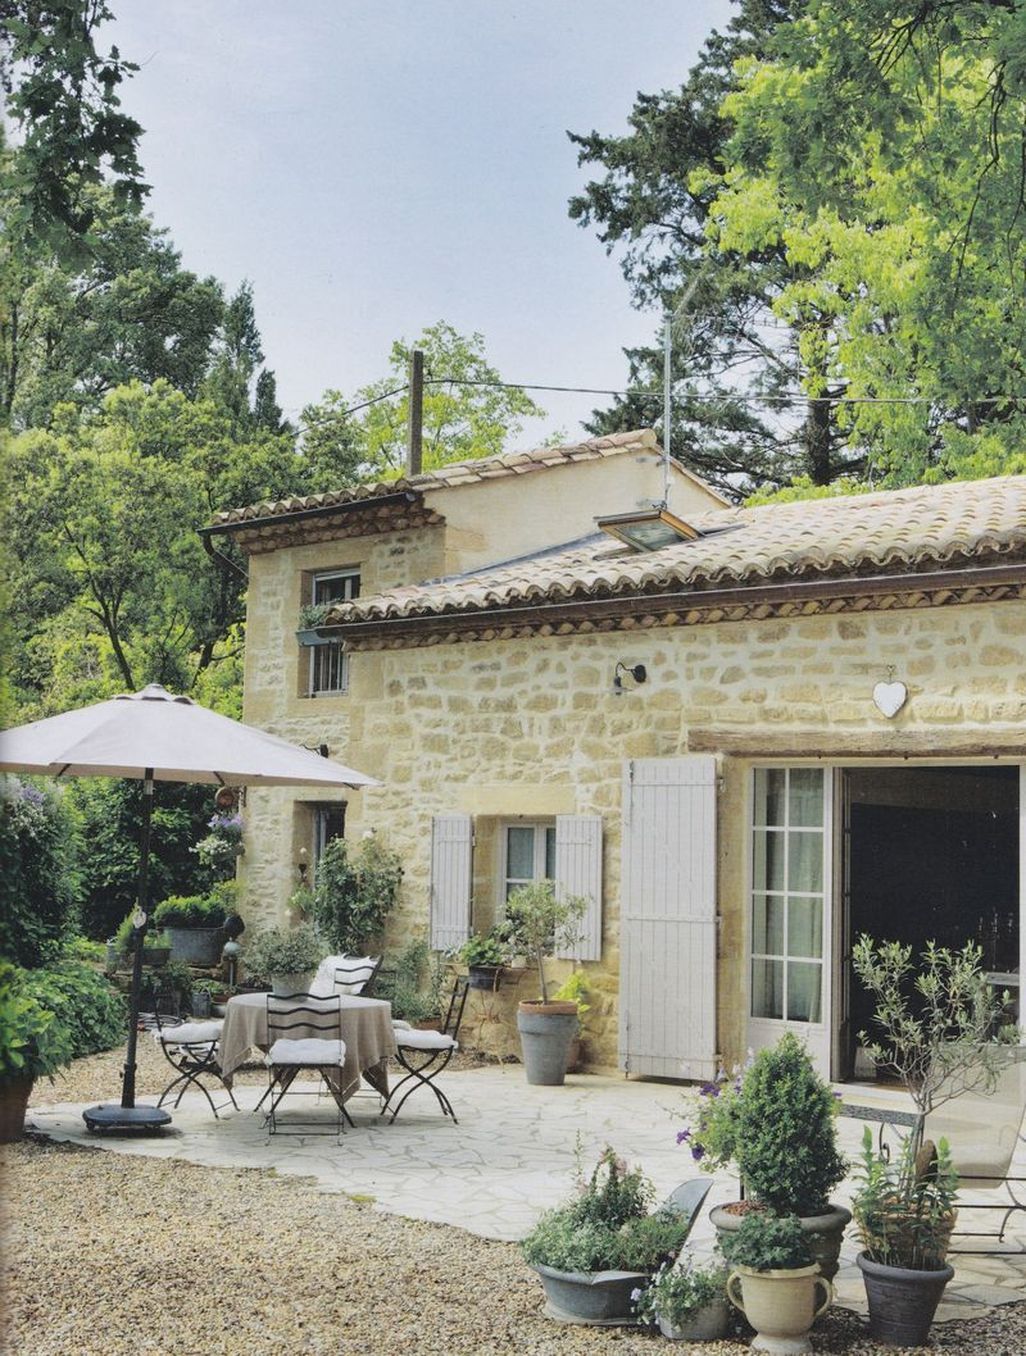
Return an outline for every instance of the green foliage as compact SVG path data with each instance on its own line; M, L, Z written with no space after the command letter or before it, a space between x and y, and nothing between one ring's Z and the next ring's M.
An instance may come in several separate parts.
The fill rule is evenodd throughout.
M311 901L312 918L333 950L349 954L368 954L383 932L385 920L398 902L403 870L399 855L381 845L373 835L362 839L352 852L345 838L335 838L328 843L318 862Z
M590 1010L591 1006L586 1000L590 990L590 985L584 971L574 970L552 994L553 1001L561 1001L574 1002L577 1006L578 1021L582 1023L586 1013Z
M321 935L307 924L293 929L273 928L257 932L247 939L243 955L248 974L253 978L268 980L274 975L313 972L327 953L325 942Z
M544 965L545 958L554 954L556 948L571 949L578 937L580 924L588 904L584 897L571 895L557 898L553 882L546 880L537 880L513 890L506 901L506 920L509 925L511 944L514 950L522 949L534 962L537 969L542 1002L548 1001Z
M24 991L44 1009L53 1014L56 1023L66 1035L70 1059L75 1059L114 1048L125 1039L127 1012L124 996L103 976L89 966L66 958L47 968L27 972L24 978Z
M465 940L455 952L455 959L470 967L483 967L502 966L508 964L511 958L510 928L505 922L492 927L488 932L481 934L473 934Z
M10 777L2 779L0 814L0 954L21 965L34 967L53 957L69 924L73 921L77 886L75 853L70 816L61 796L52 789L42 790L32 784Z
M936 1147L928 1143L917 1153L915 1138L909 1135L896 1158L885 1158L874 1151L872 1131L866 1126L863 1133L862 1153L856 1172L856 1188L852 1202L853 1215L860 1239L871 1260L884 1265L935 1271L943 1267L954 1222L958 1175L953 1166L947 1142L942 1139Z
M523 1242L522 1249L526 1261L572 1272L617 1269L651 1272L681 1249L690 1221L668 1212L647 1213L653 1194L652 1186L642 1175L640 1169L629 1169L609 1146L605 1149L591 1175L565 1206L546 1212Z
M970 1091L993 1092L1008 1058L1007 1043L1018 1037L1016 1028L1003 1028L1000 1040L994 1038L1004 1005L991 989L982 968L982 949L970 941L958 952L928 942L917 971L912 960L912 947L893 941L876 942L865 933L858 938L852 952L853 971L875 1001L874 1022L883 1039L872 1041L865 1031L858 1034L872 1059L895 1070L923 1118L946 1101Z
M172 895L158 904L153 913L153 924L160 928L174 927L189 928L219 928L224 924L225 908L223 903L215 897L202 895L186 896Z
M785 1033L774 1047L760 1051L746 1067L701 1088L697 1124L678 1133L678 1143L689 1143L693 1157L709 1172L734 1163L749 1194L775 1214L815 1215L826 1209L829 1192L844 1176L846 1165L836 1146L837 1101L828 1084L815 1072L806 1049L792 1033Z
M28 973L5 962L0 962L0 1086L25 1077L33 1079L50 1074L72 1059L72 1040L70 1030L27 989Z
M693 1317L699 1310L725 1297L725 1288L728 1272L722 1261L715 1259L699 1266L689 1258L674 1264L664 1264L654 1276L651 1284L638 1292L634 1304L635 1312L640 1322L647 1325L656 1325L660 1316L671 1325L679 1327Z
M387 957L375 985L375 995L388 1000L394 1017L414 1023L441 1016L443 1004L443 989L446 972L445 959L443 953L431 953L425 939L417 938L409 942L390 962Z
M797 1269L811 1265L814 1260L808 1236L803 1231L798 1217L792 1214L777 1216L761 1211L751 1211L745 1215L737 1231L724 1235L722 1245L725 1256L732 1266L746 1266L759 1271Z

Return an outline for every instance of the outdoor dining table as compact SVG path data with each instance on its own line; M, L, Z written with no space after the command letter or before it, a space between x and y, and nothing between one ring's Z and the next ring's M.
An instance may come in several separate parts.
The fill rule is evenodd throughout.
M349 1098L359 1088L361 1076L385 1098L388 1094L387 1060L397 1050L388 1001L356 996L341 995L341 1034L346 1050L340 1081L343 1100ZM234 995L227 1003L220 1041L221 1066L226 1084L230 1087L232 1075L244 1062L254 1049L266 1052L269 1046L267 1024L267 993ZM296 1027L293 1034L295 1038L323 1036L323 1031Z

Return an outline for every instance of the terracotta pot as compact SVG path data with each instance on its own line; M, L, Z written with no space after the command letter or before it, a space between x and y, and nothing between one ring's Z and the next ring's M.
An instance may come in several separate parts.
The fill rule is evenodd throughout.
M12 1143L23 1138L26 1109L35 1080L31 1077L12 1078L0 1084L0 1143Z

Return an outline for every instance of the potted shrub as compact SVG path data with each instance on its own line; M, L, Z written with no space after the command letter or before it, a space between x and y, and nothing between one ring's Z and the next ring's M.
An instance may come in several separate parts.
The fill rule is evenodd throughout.
M72 1056L72 1035L54 1013L42 1006L25 988L24 973L3 962L0 966L0 1143L10 1143L22 1137L25 1113L35 1079L48 1075L69 1062Z
M810 1246L810 1240L796 1215L775 1216L763 1211L747 1213L738 1230L723 1239L723 1252L733 1268L726 1285L727 1298L744 1314L757 1333L751 1347L783 1354L812 1351L808 1334L816 1318L822 1314L833 1300L833 1286L820 1274Z
M632 1323L632 1296L649 1283L651 1275L680 1251L690 1229L691 1218L665 1209L651 1213L649 1207L655 1191L638 1168L629 1169L607 1145L589 1179L581 1183L566 1204L545 1213L521 1244L524 1258L541 1277L551 1316L583 1323Z
M143 940L142 961L144 965L158 968L166 964L170 958L171 950L170 939L165 931L148 929ZM139 932L134 926L132 914L129 914L120 925L115 936L115 944L120 960L120 968L130 967L132 957L139 939Z
M320 633L319 628L323 626L327 616L336 604L332 602L306 604L300 607L298 619L297 638L300 645L306 647L330 644L331 637Z
M280 995L309 992L317 967L327 952L325 943L314 929L306 924L293 929L273 928L255 933L246 946L245 955L247 967L252 977L259 977L271 983L273 993Z
M220 1004L226 1001L228 994L223 981L206 978L196 980L192 982L191 1005L191 1013L194 1018L210 1017L214 1003Z
M167 932L170 940L172 960L198 966L213 966L219 963L224 939L223 927L226 915L225 905L213 895L170 896L156 906L153 916L153 925Z
M641 1323L656 1326L665 1338L680 1341L715 1341L725 1336L729 1322L725 1288L728 1273L723 1261L717 1258L701 1265L685 1258L674 1264L664 1264L654 1276L650 1285L636 1292L635 1311Z
M544 959L553 954L557 945L572 946L587 903L580 895L557 898L552 881L539 880L515 889L508 898L506 908L513 941L537 968L540 998L524 1001L518 1005L517 1022L528 1084L561 1085L565 1078L568 1050L578 1025L576 1001L549 1001Z
M759 1052L742 1071L701 1088L698 1124L680 1133L677 1140L689 1143L694 1157L708 1171L734 1163L741 1180L746 1201L713 1209L709 1214L721 1237L740 1228L744 1216L755 1206L772 1215L797 1215L810 1238L824 1277L829 1281L836 1273L843 1230L852 1217L850 1211L829 1201L829 1191L843 1179L847 1166L836 1145L837 1100L828 1084L816 1073L806 1049L792 1033L786 1033L775 1046Z
M875 1150L869 1126L864 1128L862 1157L857 1172L857 1186L853 1199L854 1218L863 1250L855 1260L862 1272L868 1300L870 1335L885 1343L902 1346L924 1346L944 1288L955 1272L945 1259L956 1215L955 1204L958 1176L943 1138L936 1147L928 1140L916 1151L914 1137L907 1137L898 1156L890 1161Z
M473 934L455 951L455 959L468 967L468 983L472 988L494 990L499 987L502 971L510 956L508 929L500 923L484 934Z

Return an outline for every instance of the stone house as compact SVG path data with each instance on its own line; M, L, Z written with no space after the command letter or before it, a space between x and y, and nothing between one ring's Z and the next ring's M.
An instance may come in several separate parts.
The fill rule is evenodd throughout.
M848 1077L867 1010L850 973L850 943L862 931L911 943L979 941L996 984L1017 989L1026 933L1026 476L738 510L676 465L665 475L653 434L642 432L466 464L392 483L225 512L208 532L232 535L250 559L245 718L379 777L382 785L328 804L284 790L249 793L245 882L248 913L257 921L281 917L302 859L334 832L378 832L406 863L403 906L389 928L391 945L420 934L442 949L493 923L515 883L543 875L590 900L586 934L575 955L592 984L584 1047L591 1066L697 1079L794 1029L802 1033L824 1074ZM513 1001L534 994L529 976L476 1003L477 1039L496 1050L516 1049ZM649 512L634 545L594 519L633 514L666 499L671 513ZM302 602L334 602L313 646L296 641Z

